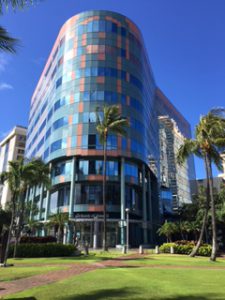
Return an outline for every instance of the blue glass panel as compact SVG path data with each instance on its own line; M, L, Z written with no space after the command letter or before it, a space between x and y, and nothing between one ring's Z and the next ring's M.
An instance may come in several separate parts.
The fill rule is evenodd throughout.
M122 80L126 80L126 72L122 70L121 71L121 78Z
M76 147L77 143L77 136L72 136L71 141L71 147L74 148Z
M85 77L87 77L91 76L91 68L85 68Z
M79 102L80 98L80 93L78 92L79 93L75 93L74 96L74 102Z
M99 30L100 32L104 32L105 30L106 24L104 20L100 20L99 23Z
M97 91L97 100L104 100L104 91Z
M126 29L123 27L121 27L121 34L122 36L126 36Z
M82 148L87 149L88 145L88 135L83 135L82 138Z
M95 20L94 22L93 20L93 32L99 32L99 22Z
M51 126L47 131L45 136L45 140L47 140L51 133Z
M88 23L87 28L87 32L92 32L93 30L93 22L92 21Z
M60 149L62 144L62 140L57 140L59 141L55 141L53 144L52 142L50 150L51 153L55 151Z
M60 77L56 82L56 90L60 85L61 87L62 81L62 77Z
M90 92L86 91L83 93L83 101L90 101Z
M84 113L83 114L83 123L88 123L89 121L89 114L90 113L86 112Z
M77 113L76 112L73 116L73 124L78 124L78 120L79 114Z

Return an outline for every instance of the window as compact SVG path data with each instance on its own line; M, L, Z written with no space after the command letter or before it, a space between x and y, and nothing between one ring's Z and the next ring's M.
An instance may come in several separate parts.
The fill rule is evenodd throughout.
M56 90L60 85L61 87L62 81L62 77L60 77L56 82Z
M49 148L47 148L44 153L43 158L44 160L48 158L47 157L49 156Z
M79 114L77 113L76 112L73 116L73 124L78 124L78 120Z
M64 118L61 118L57 120L53 123L53 128L52 126L53 130L55 130L59 128L68 124L68 118L66 117L62 117Z
M51 153L57 150L61 149L62 141L63 140L57 140L59 141L55 141L55 142L51 144L51 148L50 151Z
M47 131L45 137L45 139L46 141L49 137L51 133L51 126Z
M88 149L95 149L96 147L96 135L90 134L92 135L88 135Z

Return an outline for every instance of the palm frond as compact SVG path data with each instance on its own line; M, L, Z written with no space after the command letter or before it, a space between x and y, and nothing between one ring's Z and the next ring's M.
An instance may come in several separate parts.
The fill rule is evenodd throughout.
M179 165L183 165L187 158L192 154L194 154L200 157L201 157L201 154L197 140L185 139L183 144L182 144L178 150L177 155L177 161Z
M34 3L34 0L0 0L0 13L2 13L4 6L6 10L10 8L10 7L14 10L18 8L18 9L22 9L26 6L30 5Z
M15 53L18 45L18 40L14 38L10 37L10 36L6 30L6 29L0 26L0 51L4 51L12 53Z

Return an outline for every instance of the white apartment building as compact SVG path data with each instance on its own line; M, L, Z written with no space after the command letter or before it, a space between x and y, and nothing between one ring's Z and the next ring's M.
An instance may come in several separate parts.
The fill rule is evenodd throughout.
M25 127L19 126L15 126L11 132L0 142L0 173L4 172L2 171L7 171L8 167L8 162L10 161L17 160L24 157L25 146L26 140L26 134L27 130ZM10 198L10 193L9 189L8 184L3 184L5 185L0 185L0 205L4 208L6 203Z

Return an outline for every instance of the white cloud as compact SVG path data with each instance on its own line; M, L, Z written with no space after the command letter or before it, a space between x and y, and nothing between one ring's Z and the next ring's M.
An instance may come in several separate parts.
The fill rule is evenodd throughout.
M0 91L5 90L12 90L13 88L14 87L10 84L3 82L1 82L0 85Z
M0 72L4 72L6 68L6 65L7 67L9 61L9 57L5 54L1 53L0 56Z

